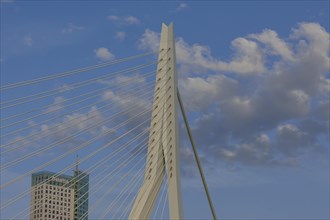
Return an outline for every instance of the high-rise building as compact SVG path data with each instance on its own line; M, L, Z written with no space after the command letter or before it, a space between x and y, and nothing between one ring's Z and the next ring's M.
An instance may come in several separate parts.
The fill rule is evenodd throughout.
M77 169L74 172L74 176L73 180L74 184L74 220L87 220L88 218L88 202L89 182L89 175Z
M30 220L47 220L51 219L68 220L88 220L88 202L89 180L89 175L77 169L74 172L74 176L64 175L59 175L55 173L47 171L43 171L32 174L32 185L30 207Z

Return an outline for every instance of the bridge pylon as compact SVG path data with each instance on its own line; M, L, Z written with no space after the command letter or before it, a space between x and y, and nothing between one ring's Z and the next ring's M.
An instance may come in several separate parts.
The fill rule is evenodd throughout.
M169 215L170 219L183 219L182 200L181 192L180 173L179 147L178 122L177 78L176 68L175 45L173 27L173 22L168 26L163 23L161 33L156 80L155 92L153 104L152 118L150 128L148 147L148 152L144 180L136 198L128 219L149 219L156 201L159 192L166 173L168 184L168 193Z

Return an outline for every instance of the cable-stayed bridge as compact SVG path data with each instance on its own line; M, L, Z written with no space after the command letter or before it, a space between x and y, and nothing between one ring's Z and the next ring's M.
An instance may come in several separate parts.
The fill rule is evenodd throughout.
M30 184L32 175L44 170L54 171L51 177L39 180L38 186L62 177L70 171L75 170L74 181L65 182L63 186L80 190L88 185L89 189L75 197L73 209L77 213L87 202L89 211L65 219L87 219L91 216L102 219L184 219L180 178L179 133L178 118L181 111L186 131L191 142L198 169L204 188L212 217L217 219L194 143L177 85L175 49L173 26L163 24L158 52L140 54L95 65L9 84L1 87L2 98L1 103L1 206L2 216L8 219L54 219L64 219L57 213L44 213L51 198L30 198L35 189ZM90 181L84 182L87 173ZM60 208L58 212L65 211ZM75 159L78 154L80 159ZM84 171L79 171L78 166Z

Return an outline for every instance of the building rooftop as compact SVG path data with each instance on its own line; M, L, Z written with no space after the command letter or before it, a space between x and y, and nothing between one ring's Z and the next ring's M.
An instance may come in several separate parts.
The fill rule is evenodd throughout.
M67 174L62 174L58 175L57 173L48 171L40 171L36 173L31 174L33 175L31 176L36 176L43 175L52 176L57 175L57 177L62 178L69 180L70 180L75 176L65 175Z

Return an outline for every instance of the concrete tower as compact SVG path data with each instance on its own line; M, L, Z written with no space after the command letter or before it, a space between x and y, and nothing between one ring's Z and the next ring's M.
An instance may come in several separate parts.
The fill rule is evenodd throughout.
M146 167L144 180L130 214L129 219L149 219L166 172L168 180L168 197L170 216L171 219L183 219L181 191L180 177L179 154L178 125L177 80L176 69L175 44L173 30L173 24L168 25L162 24L162 27L156 80L155 93L153 104L152 118L150 128L147 163Z

